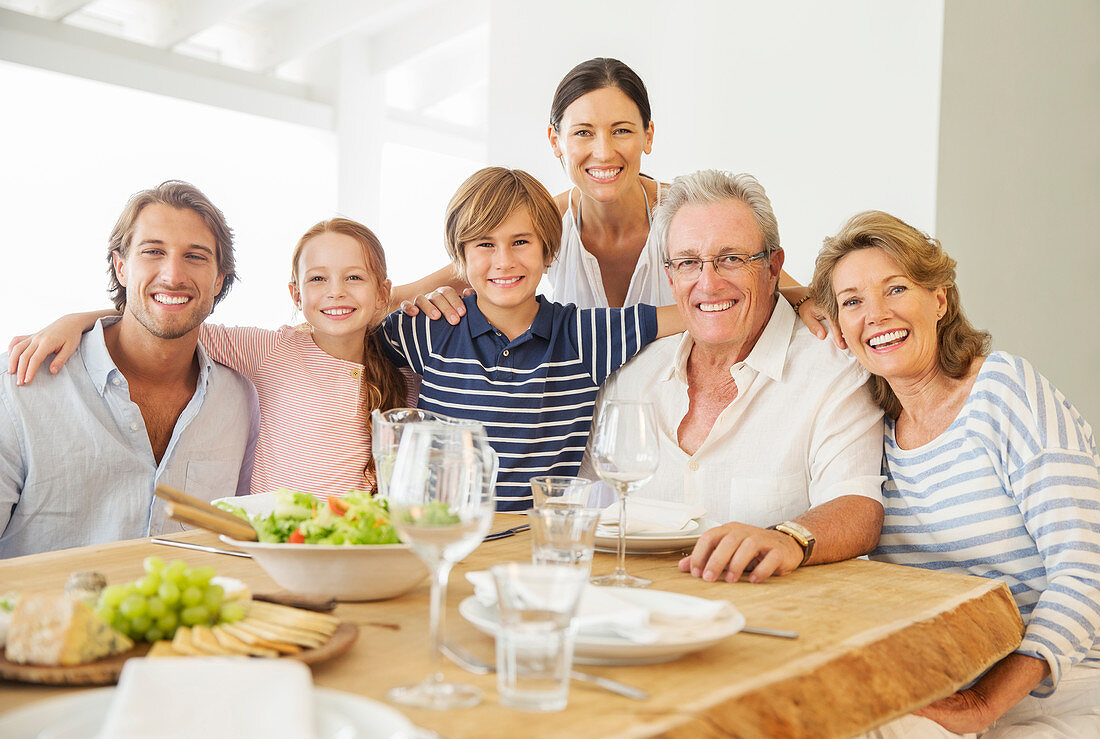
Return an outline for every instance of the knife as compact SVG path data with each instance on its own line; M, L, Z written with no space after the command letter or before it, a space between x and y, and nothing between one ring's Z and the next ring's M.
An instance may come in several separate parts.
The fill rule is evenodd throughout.
M490 541L509 537L526 530L530 529L530 524L523 524L508 529L488 534L488 535L484 537L484 541Z
M228 555L245 558L250 558L253 556L247 552L234 551L174 540L161 538L151 538L151 543L212 553Z
M779 630L756 627L745 626L740 630L744 633L755 634L769 636L792 639L797 639L799 636L798 632L794 631Z

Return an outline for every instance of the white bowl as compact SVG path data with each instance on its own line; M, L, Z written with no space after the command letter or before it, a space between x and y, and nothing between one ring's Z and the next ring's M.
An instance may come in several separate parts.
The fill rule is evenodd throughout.
M428 574L425 565L405 544L375 545L338 545L263 543L236 540L223 535L221 540L252 555L253 560L280 586L293 593L349 601L383 600L400 596L418 585ZM254 495L220 499L245 510L250 515L261 515L271 510L273 503L273 492Z

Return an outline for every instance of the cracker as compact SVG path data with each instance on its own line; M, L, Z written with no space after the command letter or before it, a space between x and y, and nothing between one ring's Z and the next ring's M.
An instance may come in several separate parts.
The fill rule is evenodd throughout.
M274 658L279 656L279 651L249 644L228 633L221 625L211 628L212 633L220 645L229 652L245 656L250 656Z

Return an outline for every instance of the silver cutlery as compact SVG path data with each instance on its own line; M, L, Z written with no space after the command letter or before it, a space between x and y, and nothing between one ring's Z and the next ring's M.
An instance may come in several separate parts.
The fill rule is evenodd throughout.
M509 537L526 530L530 528L530 524L523 524L508 529L488 534L484 537L484 541L490 541Z
M483 675L495 673L496 666L477 657L461 646L448 640L444 640L441 644L441 650L444 655L458 666L470 672ZM649 694L641 689L607 678L577 671L570 670L570 679L590 683L616 694L636 700L645 700L649 698Z
M201 545L161 538L153 538L149 541L156 544L200 551L211 553L228 555L246 558L252 558L251 554L244 552L234 551Z
M784 638L795 639L799 637L798 632L794 631L779 630L756 627L745 626L740 630L744 633L754 634Z

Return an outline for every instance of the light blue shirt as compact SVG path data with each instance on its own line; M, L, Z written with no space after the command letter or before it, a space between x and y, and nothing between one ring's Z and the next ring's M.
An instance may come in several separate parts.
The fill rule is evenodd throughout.
M155 460L141 410L130 398L128 383L109 356L102 329L119 318L103 318L83 339L77 352L57 375L41 371L31 384L17 388L13 375L2 374L0 387L0 558L183 531L184 526L164 516L164 502L152 494L155 485L162 482L203 500L248 493L259 417L255 390L245 377L211 360L199 344L197 354L200 371L195 393L180 415L160 464Z

